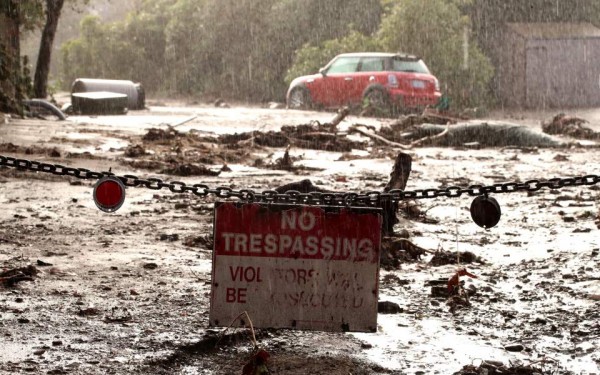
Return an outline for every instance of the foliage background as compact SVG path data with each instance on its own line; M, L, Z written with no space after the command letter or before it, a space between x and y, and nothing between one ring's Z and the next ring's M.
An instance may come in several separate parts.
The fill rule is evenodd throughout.
M456 107L489 106L493 104L494 42L504 22L586 21L600 25L600 1L596 0L358 0L140 0L124 21L105 23L97 15L83 18L78 37L63 44L61 48L60 77L66 88L77 77L127 79L142 82L149 93L179 94L255 102L283 100L289 81L299 75L315 72L338 53L367 50L411 53L423 57L430 69L440 80L443 89Z

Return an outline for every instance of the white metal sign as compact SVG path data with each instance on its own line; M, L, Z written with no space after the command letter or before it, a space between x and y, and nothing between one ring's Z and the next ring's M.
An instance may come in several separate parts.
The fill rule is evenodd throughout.
M228 326L240 313L247 311L255 327L290 328L333 331L376 331L380 242L381 238L381 216L378 209L258 204L217 203L215 210L214 241L210 324L214 326Z

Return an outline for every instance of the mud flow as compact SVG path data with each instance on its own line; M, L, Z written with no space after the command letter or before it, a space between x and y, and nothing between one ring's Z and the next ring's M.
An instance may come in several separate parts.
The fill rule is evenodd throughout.
M473 198L466 194L456 198L408 199L386 208L388 226L383 239L380 262L377 331L373 333L333 333L287 329L264 329L209 327L213 238L213 212L216 196L127 187L125 204L113 215L98 211L91 196L95 181L0 166L0 373L67 374L600 374L600 255L599 218L600 183L492 195L502 211L498 225L484 230L472 221L470 207ZM65 121L14 118L0 125L0 155L113 173L234 189L269 190L290 184L318 192L351 192L435 189L599 174L600 156L597 149L598 116L582 112L588 123L543 113L497 114L482 120L430 117L393 120L332 113L237 107L228 108L161 106L120 116L70 117ZM395 166L400 152L410 156L409 175Z

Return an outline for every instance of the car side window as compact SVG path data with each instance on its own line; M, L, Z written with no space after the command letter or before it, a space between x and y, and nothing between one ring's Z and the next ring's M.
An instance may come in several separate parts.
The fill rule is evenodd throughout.
M340 57L332 63L332 65L328 68L327 72L328 74L337 73L349 73L356 72L361 57Z
M359 71L364 72L379 72L384 71L384 59L379 57L363 57L361 61L361 65L360 66Z

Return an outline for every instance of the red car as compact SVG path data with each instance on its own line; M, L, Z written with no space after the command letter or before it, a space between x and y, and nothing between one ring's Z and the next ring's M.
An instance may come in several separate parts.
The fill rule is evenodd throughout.
M296 78L291 83L286 96L288 108L301 109L309 108L313 106L332 107L338 107L342 105L360 105L366 98L372 106L382 108L396 108L400 110L407 110L436 105L441 97L440 87L437 78L431 74L424 62L416 56L390 53L348 53L337 56L316 74Z

